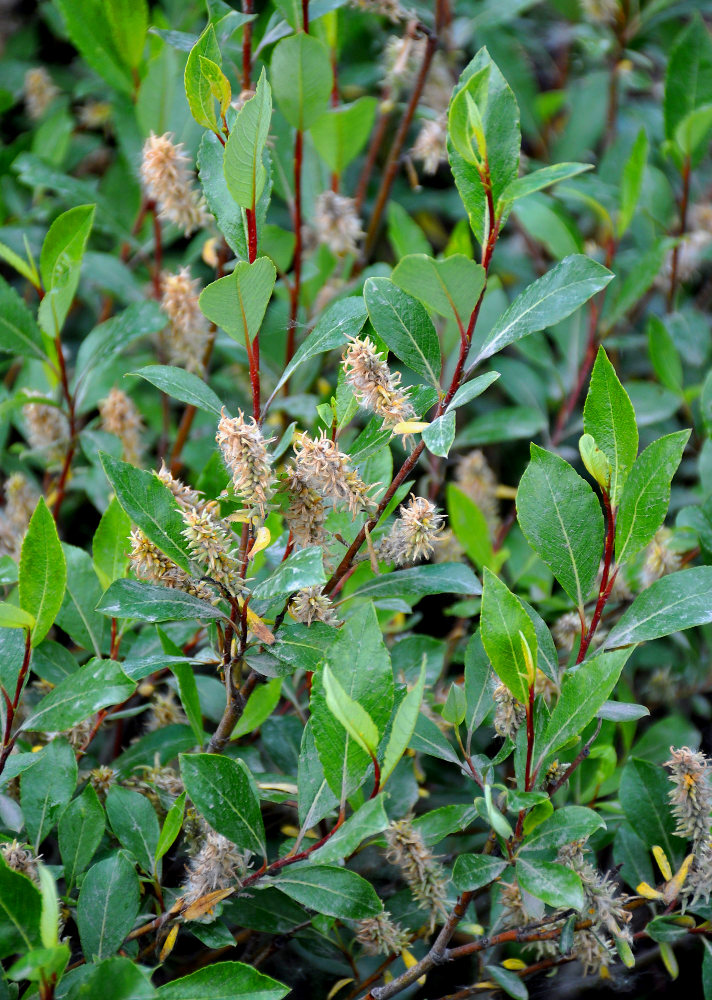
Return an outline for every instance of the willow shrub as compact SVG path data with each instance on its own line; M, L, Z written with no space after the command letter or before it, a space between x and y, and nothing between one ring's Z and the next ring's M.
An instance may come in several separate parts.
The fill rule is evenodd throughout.
M709 717L712 556L709 259L712 41L702 19L671 3L437 4L412 12L393 2L276 1L238 11L217 0L204 13L181 3L55 0L6 41L0 302L4 503L0 517L2 737L1 744L0 997L299 997L387 999L418 983L432 997L457 984L525 999L529 975L635 977L641 955L677 976L680 955L692 988L712 997L709 760L698 746Z

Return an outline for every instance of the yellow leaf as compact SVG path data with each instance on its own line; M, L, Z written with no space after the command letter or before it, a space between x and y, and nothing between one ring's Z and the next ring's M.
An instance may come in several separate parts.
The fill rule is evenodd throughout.
M179 931L179 924L174 924L171 928L167 936L159 955L159 961L163 963L172 951Z
M255 540L249 555L250 560L254 559L256 555L270 544L271 538L271 534L268 528L263 526L258 529Z
M671 867L663 849L660 846L656 845L652 847L652 853L665 880L668 881L672 878L672 872Z
M224 899L233 894L235 888L227 888L229 889L218 890L201 897L183 910L181 915L185 921L197 920L206 915L212 912L215 906Z
M637 894L651 900L659 900L663 899L663 894L649 885L647 882L642 882L637 886L636 891Z
M672 981L678 978L679 972L679 968L678 963L671 945L667 942L659 942L660 955Z
M513 971L519 971L527 967L526 963L520 959L516 958L510 958L504 960L502 964L504 968Z
M345 986L353 982L353 978L345 978L336 982L327 995L326 1000L330 1000Z
M392 429L392 433L395 435L408 435L422 432L425 429L430 426L429 422L409 421L406 421L397 423Z

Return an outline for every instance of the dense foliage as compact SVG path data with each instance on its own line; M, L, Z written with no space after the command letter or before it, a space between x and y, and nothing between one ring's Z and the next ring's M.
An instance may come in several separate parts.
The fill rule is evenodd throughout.
M445 0L401 6L398 0L207 1L47 0L28 21L4 4L0 160L0 432L4 502L0 512L0 998L316 998L465 997L492 992L525 999L539 975L568 995L587 980L665 994L681 968L690 995L712 998L712 792L709 757L712 615L712 266L712 42L703 4L656 0Z

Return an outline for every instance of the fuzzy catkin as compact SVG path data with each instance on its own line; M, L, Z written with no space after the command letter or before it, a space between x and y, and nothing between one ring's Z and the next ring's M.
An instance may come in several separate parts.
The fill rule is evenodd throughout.
M289 610L292 616L299 622L309 625L316 621L333 627L339 624L337 616L330 598L324 594L320 586L313 586L299 591L290 603Z
M409 400L407 392L400 388L401 373L392 374L385 360L377 351L370 337L353 338L346 349L343 360L343 364L346 380L351 387L358 402L367 409L383 418L384 426L394 426L413 417L415 412Z
M415 160L422 162L423 172L427 175L435 175L441 163L446 161L447 157L446 141L447 137L447 115L440 115L434 119L426 119L422 125L411 150L411 154Z
M265 507L272 492L272 472L266 446L269 442L264 439L260 429L253 416L246 421L241 410L236 418L228 418L223 411L217 430L216 439L226 464L232 476L233 486L236 493L248 507L255 509L264 517Z
M9 477L4 486L5 506L0 512L0 555L9 555L15 559L19 559L23 539L40 495L35 486L24 476L20 473L14 473Z
M673 815L676 820L675 834L690 841L694 858L682 891L684 898L693 904L699 899L707 902L712 892L712 840L710 834L712 803L712 787L710 783L711 763L704 753L694 751L687 747L677 749L670 747L671 757L664 765L670 770L670 780L673 786L669 793Z
M318 438L311 438L306 434L298 435L294 443L295 460L294 473L301 482L337 506L346 505L354 516L360 511L370 509L375 504L368 495L368 487L350 467L349 457L340 451L336 443L330 440L323 430Z
M214 514L214 505L209 504L198 508L189 508L183 511L183 519L186 526L182 533L188 543L192 557L208 570L206 574L230 590L233 578L239 573L237 561L231 551L232 536L229 527Z
M36 402L24 404L22 410L27 430L27 437L32 449L45 452L49 461L57 461L62 458L69 438L69 425L66 415L57 407L46 403ZM43 398L43 394L35 390L26 392L26 396Z
M247 862L245 853L241 851L230 841L201 822L201 835L199 839L201 846L190 862L188 874L183 886L185 904L190 904L210 893L239 884L241 878L247 873Z
M161 335L161 343L167 354L170 363L197 374L202 374L204 367L204 359L211 335L209 323L199 308L198 299L200 291L199 282L191 277L189 267L184 267L174 274L167 273L162 276L162 289L161 308L170 319L170 330Z
M398 954L409 944L409 935L391 917L388 911L384 909L374 917L362 919L358 923L356 929L356 938L363 948L365 953L371 955L387 955Z
M401 820L392 821L385 833L387 846L386 857L389 862L399 868L419 908L429 911L429 922L431 931L445 912L445 903L447 895L447 881L445 871L435 859L420 833L413 827L411 818L407 817Z
M314 225L319 242L326 244L338 258L347 254L357 254L359 240L364 236L354 199L331 191L326 191L317 196L314 213Z
M41 119L60 92L52 80L46 69L40 66L29 69L25 73L23 89L26 110L31 120L35 122Z
M188 159L181 144L174 144L170 132L159 136L152 133L144 143L141 168L141 177L146 194L157 204L161 216L179 227L187 237L207 224L210 218L203 198L193 186L193 179Z
M134 403L128 395L118 388L112 388L108 396L99 403L99 410L102 420L102 428L109 433L116 435L122 442L124 459L132 465L139 465L141 456L141 435L143 424L141 417Z
M412 496L408 504L401 506L399 514L388 535L383 539L379 548L379 556L387 562L394 562L397 566L410 565L430 556L433 552L435 540L443 528L444 517L432 502L422 497Z
M292 472L285 480L285 484L289 505L285 513L285 518L295 545L300 548L324 544L324 524L327 514L323 499L319 494L300 479L296 472Z

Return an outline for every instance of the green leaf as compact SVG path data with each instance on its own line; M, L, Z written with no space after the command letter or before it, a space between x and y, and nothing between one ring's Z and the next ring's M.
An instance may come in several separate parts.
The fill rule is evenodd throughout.
M420 710L424 691L426 676L426 666L425 659L421 665L419 677L414 686L408 691L398 707L392 725L381 768L381 787L383 787L407 749L413 735Z
M437 418L422 431L422 438L431 454L442 457L447 457L455 437L456 421L455 410L450 410Z
M233 740L257 730L269 717L279 702L281 696L282 680L279 676L254 689L248 699L241 717L231 735Z
M226 837L239 847L262 856L266 856L265 833L259 803L251 774L242 760L235 760L214 754L180 754L181 773L187 793L200 813L216 831Z
M378 729L367 711L346 693L326 663L322 675L322 680L328 708L349 734L364 751L372 757L376 754L380 737Z
M384 831L389 826L389 819L384 808L385 796L380 794L359 807L325 844L310 855L310 863L328 864L338 862L352 855L363 841Z
M51 831L75 790L77 779L77 765L74 753L68 742L62 738L56 738L37 754L37 762L23 771L20 779L21 803L28 833L36 851L44 839Z
M19 597L21 608L35 618L31 633L33 648L41 642L54 622L63 600L67 577L65 557L59 540L54 520L43 498L40 498L29 524L22 546L19 568Z
M612 472L609 495L613 507L617 507L626 481L636 458L638 446L638 433L634 410L631 402L603 348L600 346L591 375L590 385L584 408L584 430L594 438L596 444L609 460Z
M506 203L513 202L526 196L593 169L593 164L573 163L558 163L541 168L511 182L501 195L501 202Z
M453 532L468 556L479 569L487 568L496 569L494 553L490 536L490 529L482 513L472 499L453 483L448 483L446 490L448 519Z
M604 822L594 810L580 806L571 805L559 808L542 822L526 837L520 849L520 855L539 856L554 858L559 847L577 840L586 839L605 826Z
M82 884L77 905L76 920L83 952L86 958L93 961L111 956L117 952L132 927L139 908L139 880L132 864L121 851L92 866L87 873Z
M712 621L712 566L700 566L671 574L655 581L638 595L624 613L607 638L606 644L611 647L646 641Z
M580 734L608 699L618 680L631 651L627 649L613 652L600 653L591 659L585 661L575 670L567 671L564 677L560 696L538 744L538 750L541 761L568 742L571 738Z
M90 558L84 550L63 543L62 548L67 566L67 582L64 600L55 622L68 634L77 645L93 652L99 658L109 647L109 623L94 609L102 594L102 589Z
M503 193L516 178L518 173L521 141L519 109L512 90L491 58L486 48L482 48L463 71L450 104L448 123L450 163L459 193L469 217L472 229L479 242L483 243L486 236L488 210L485 189L477 166L462 156L463 146L456 138L463 125L477 119L481 122L484 149L480 153L480 160L485 150L490 171L492 200L496 207Z
M536 674L537 642L533 624L521 602L489 569L484 569L480 635L484 648L496 674L517 700L524 704L528 704L530 686L534 684ZM527 658L524 641L531 655L531 663Z
M446 593L476 596L481 593L481 584L470 568L458 563L446 563L419 566L383 574L359 586L350 596L355 597L367 597L372 600L388 597L398 597L411 601L432 594Z
M368 713L379 733L384 730L390 718L393 701L393 679L389 655L384 643L374 608L370 603L356 611L346 622L327 654L332 673L349 698L358 703ZM341 798L343 785L348 796L363 782L371 762L371 756L361 748L332 713L327 703L322 671L317 671L312 679L311 702L313 730L317 749L327 782L335 795Z
M68 889L74 884L78 875L85 871L92 859L102 839L105 828L104 813L96 792L91 784L87 784L82 793L69 804L60 817L58 828L58 843Z
M670 54L665 80L664 111L665 137L673 140L679 124L690 112L712 101L712 40L703 19L697 14L679 35Z
M636 460L624 488L617 517L615 539L615 549L616 561L621 564L630 559L650 542L663 523L668 509L671 482L681 459L691 431L685 430L668 434L649 445Z
M191 372L173 366L157 365L148 365L130 374L140 376L173 398L203 410L220 418L223 406L219 398L203 379Z
M199 60L202 76L208 83L212 97L219 102L221 116L225 116L230 105L232 95L230 83L218 64L206 56L200 55Z
M233 1000L240 997L251 1000L281 1000L290 992L290 988L249 966L239 962L215 962L208 966L181 978L173 980L158 988L155 995L161 1000Z
M617 236L619 241L631 224L640 197L648 154L649 144L645 129L641 128L633 144L630 155L624 167L621 180L620 201L620 207L617 224Z
M468 447L526 438L530 439L544 429L548 422L546 416L539 407L519 406L505 407L483 413L465 426L457 436L456 447Z
M273 82L275 98L284 117L293 128L305 131L321 116L326 109L332 89L333 77L329 53L325 44L314 36L300 32L281 40L274 48L271 64L271 77Z
M107 793L105 807L112 831L121 844L138 863L140 868L148 874L155 874L155 858L160 832L158 821L154 808L148 799L139 792L113 784Z
M186 799L186 791L180 794L171 807L165 817L156 846L154 858L156 862L165 855L179 836L183 823Z
M210 620L224 617L223 612L217 608L187 593L166 587L157 586L134 580L125 579L115 581L104 594L96 609L100 613L110 617L123 618L131 618L139 621L152 622L195 620Z
M648 354L655 373L659 381L670 391L680 394L683 388L683 372L681 359L673 339L663 321L658 316L650 315L648 322L647 332L648 340Z
M129 698L135 689L136 683L124 674L119 664L112 660L92 659L78 670L63 680L47 695L41 700L32 714L23 724L23 728L37 732L67 731L93 714L108 706L120 704Z
M464 255L459 253L438 261L425 254L410 254L402 258L394 270L391 279L398 287L424 304L427 308L444 316L457 318L465 329L484 288L486 275L483 267Z
M108 4L103 0L84 0L80 6L73 0L54 0L60 11L71 40L89 66L112 87L126 94L131 94L134 87L132 76L117 49L108 14Z
M467 854L462 854L456 859L452 876L454 885L458 892L471 892L488 885L497 879L507 866L507 862L502 860L483 855Z
M474 732L479 726L493 705L493 696L494 684L491 667L482 642L479 630L470 639L465 651L465 668L464 672L465 680L466 712L465 721L467 725L468 733Z
M199 125L217 132L218 126L210 83L202 71L201 55L219 66L223 62L213 25L209 24L191 50L185 66L184 81L186 95L192 116Z
M525 289L496 322L486 337L471 367L531 333L553 326L569 316L609 283L614 276L610 271L597 262L582 255L575 254L565 258L548 272Z
M675 140L685 156L691 160L693 166L698 165L704 155L705 149L709 142L710 133L712 129L712 102L691 111L684 117L675 130Z
M0 857L0 958L7 958L15 954L29 950L40 944L41 894L29 878L9 868L3 857Z
M421 714L417 718L415 728L409 744L410 748L417 751L461 766L461 762L455 750L435 723L425 715Z
M140 64L143 53L148 25L148 6L146 0L110 0L106 5L107 18L110 25L116 47L125 64L131 68L136 68Z
M331 866L304 865L286 869L274 879L274 884L287 895L309 909L342 919L360 920L382 912L382 904L371 885L360 876L346 869Z
M647 847L660 846L673 864L680 857L685 843L674 835L675 821L670 811L669 798L670 783L667 775L662 768L647 761L632 758L626 763L621 776L619 791L620 802L624 813L636 833L645 843Z
M254 97L247 101L239 111L225 147L223 168L228 190L237 204L246 209L254 210L264 189L267 174L263 162L263 152L269 131L272 113L271 89L263 68L259 79Z
M274 570L268 579L255 587L253 593L254 599L272 601L305 588L326 584L326 577L323 566L323 551L317 546L311 546L291 555Z
M14 605L7 603L0 603L0 628L20 628L32 630L35 624L35 619L33 615Z
M341 175L344 170L361 152L371 133L378 102L373 96L363 96L347 106L329 109L311 125L311 135L315 148L332 172Z
M51 225L44 240L40 256L40 273L45 294L39 306L39 324L51 338L59 334L74 298L79 281L81 264L89 234L91 230L96 206L92 204L78 206L63 213Z
M6 282L4 278L0 277L0 351L23 357L45 358L41 332L32 314L14 288Z
M147 977L144 966L139 966L131 959L124 957L112 957L96 963L86 964L72 973L72 989L66 994L67 1000L82 1000L86 997L100 996L106 1000L154 1000L156 992Z
M260 328L276 282L276 268L268 257L260 257L251 264L245 261L238 262L232 273L208 285L200 294L199 303L202 313L240 344L252 343Z
M579 608L583 607L598 572L604 544L604 525L600 504L588 482L582 479L564 459L532 444L530 463L521 479L516 498L517 516L521 528L528 542L549 567L562 587Z
M467 382L456 391L450 403L447 408L447 410L455 409L469 402L478 396L483 392L500 377L500 373L496 372L487 372Z
M430 384L439 389L441 358L440 344L434 327L424 307L416 300L396 286L389 278L368 278L364 286L364 298L373 327L392 352L412 370L425 377Z
M515 1000L528 1000L529 995L526 985L516 973L500 966L486 965L484 968L487 977L495 982L507 995Z
M301 345L281 375L273 392L273 396L277 393L298 367L311 358L347 343L350 338L358 336L368 317L363 298L353 296L333 303L325 309L314 328Z
M184 524L179 507L169 489L152 473L138 469L105 453L100 453L102 465L119 503L129 517L161 551L186 572L191 572L190 550L183 534Z
M93 566L104 590L115 580L124 576L128 567L128 550L131 521L114 496L102 516L93 538L92 546Z
M583 889L580 877L574 872L559 863L540 861L533 861L520 857L516 863L517 879L521 888L531 895L554 907L572 908L578 911L583 909L584 902Z

